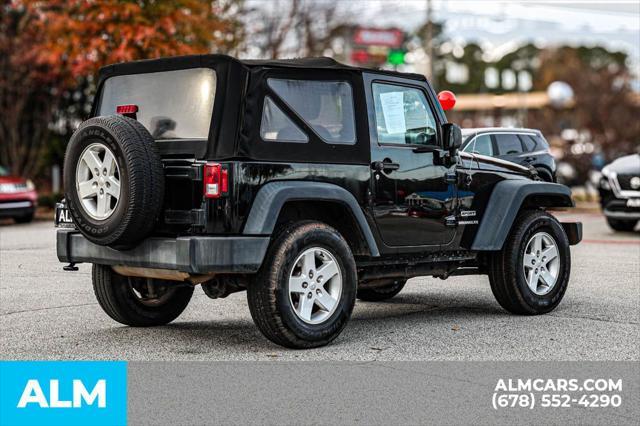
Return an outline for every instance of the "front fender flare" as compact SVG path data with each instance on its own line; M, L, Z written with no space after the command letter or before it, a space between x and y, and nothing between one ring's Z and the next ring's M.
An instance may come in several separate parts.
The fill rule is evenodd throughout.
M344 188L333 184L320 182L288 181L269 182L261 187L254 200L242 233L248 235L271 235L275 227L280 212L284 204L289 201L314 200L335 201L344 205L353 215L367 244L371 256L376 257L380 255L375 239L363 212L354 196Z
M501 250L515 220L526 198L535 197L535 207L574 207L571 197L571 192L569 188L560 184L520 179L504 180L496 184L490 197L471 247L472 251L492 251Z

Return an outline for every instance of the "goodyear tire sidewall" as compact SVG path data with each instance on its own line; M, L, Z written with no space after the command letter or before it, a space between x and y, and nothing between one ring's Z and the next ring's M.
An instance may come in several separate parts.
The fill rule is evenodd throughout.
M142 124L133 119L117 115L93 117L82 123L71 139L66 151L64 173L65 194L71 215L78 229L87 239L96 244L109 246L116 249L126 249L133 248L153 232L162 212L165 187L163 165L154 138ZM120 186L119 198L112 213L101 221L89 213L81 203L76 184L76 171L85 149L95 143L99 143L111 151L118 165Z

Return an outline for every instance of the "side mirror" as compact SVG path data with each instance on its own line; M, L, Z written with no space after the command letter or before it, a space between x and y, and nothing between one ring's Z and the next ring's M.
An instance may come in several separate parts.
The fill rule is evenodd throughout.
M445 90L438 93L438 100L441 106L445 111L453 109L454 106L456 102L456 98L454 93L450 91L446 90Z
M451 123L447 123L442 126L443 141L445 150L449 151L452 155L461 147L462 143L462 135L460 127L458 125Z

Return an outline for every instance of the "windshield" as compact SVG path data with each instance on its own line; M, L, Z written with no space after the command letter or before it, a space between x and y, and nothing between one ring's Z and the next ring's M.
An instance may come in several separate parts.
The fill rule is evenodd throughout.
M97 115L101 116L115 114L117 105L138 105L137 120L146 127L156 140L177 139L207 139L209 132L216 89L216 72L208 67L161 72L115 76L108 79L104 83Z

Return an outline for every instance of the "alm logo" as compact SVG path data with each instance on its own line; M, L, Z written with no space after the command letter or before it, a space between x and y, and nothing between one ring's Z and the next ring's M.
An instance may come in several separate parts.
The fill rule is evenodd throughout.
M123 426L127 425L127 362L107 361L0 361L0 426L46 425L51 426L104 426L108 425Z
M98 408L106 408L106 380L102 379L98 380L90 392L87 389L81 380L76 379L72 381L72 400L61 400L59 390L59 381L54 379L49 381L49 398L48 401L37 378L28 380L16 408L25 408L29 404L36 404L41 408L81 408L84 402L88 405L92 405L97 401Z

